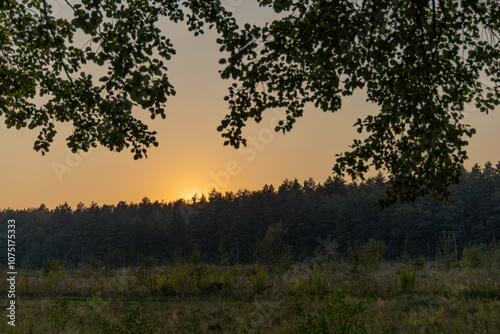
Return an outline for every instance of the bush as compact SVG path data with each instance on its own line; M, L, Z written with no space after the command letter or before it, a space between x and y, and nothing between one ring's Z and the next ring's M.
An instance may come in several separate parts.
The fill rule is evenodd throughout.
M358 316L364 312L366 300L358 302L352 302L346 299L346 293L339 289L337 291L329 295L327 303L315 314L309 315L307 321L306 321L299 325L298 333L312 333L316 334L321 333L334 333L353 334L365 332L365 327Z
M462 266L474 268L480 267L484 262L484 256L486 252L486 248L484 244L471 244L464 248L462 252L462 260L461 262Z
M136 282L140 285L149 285L151 284L151 280L150 277L146 271L141 270L137 272L136 272L135 276Z
M200 279L199 270L181 267L173 270L172 272L168 273L159 274L155 275L155 289L164 295L191 295L199 292L201 284Z
M263 269L257 272L252 278L252 285L253 289L256 294L259 294L265 291L267 287L266 288L267 278L267 271Z
M294 290L294 294L302 294L308 296L319 296L324 295L328 290L328 285L327 278L323 275L319 274L315 274L306 278L299 278L295 285Z
M256 263L268 265L268 266L285 270L289 268L293 263L292 247L285 244L283 239L287 231L283 228L283 224L279 222L268 227L264 239L257 244L254 254L254 259Z
M489 248L485 250L483 257L483 266L484 266L491 269L492 268L500 268L500 246L497 244L491 244Z
M150 269L158 265L158 261L157 260L154 256L150 255L146 256L144 254L140 254L138 260L137 259L137 264L140 269Z
M42 266L42 271L44 274L48 274L51 272L58 272L61 268L62 270L62 264L60 260L61 259L49 259L43 263Z
M184 260L183 252L182 248L178 247L176 247L173 251L172 255L171 256L171 260L170 262L174 265L178 265L185 264L186 262L185 258Z
M88 264L92 269L96 270L100 270L99 269L103 268L103 262L98 259L94 257L91 257L89 261L88 260Z
M122 316L121 326L114 332L116 333L125 334L129 333L140 334L151 334L155 332L155 328L151 324L142 314L140 307L133 307L128 310L128 312Z
M169 295L174 293L171 280L170 279L168 275L169 274L156 274L154 278L154 286L156 290L164 295Z
M412 259L412 262L411 260L410 264L414 269L419 270L423 270L425 266L425 260L423 256L419 256L419 257Z
M458 254L455 239L450 236L447 236L443 230L443 236L439 240L439 245L437 251L438 255L438 259L442 266L447 270L454 268L458 265Z
M90 306L94 309L98 309L104 305L104 302L102 300L98 295L93 295L92 298L90 302Z
M347 260L353 272L358 272L361 267L367 270L374 270L379 267L383 260L383 256L387 251L387 247L384 242L379 240L369 239L366 243L360 246L357 243L353 246L348 247Z
M413 290L416 282L416 273L414 269L410 269L406 267L399 273L399 288L404 292L409 292Z
M314 252L314 256L311 262L315 264L320 265L326 263L335 268L337 267L340 255L337 249L338 249L339 245L335 241L331 241L329 236L325 240L318 238L319 245L317 247Z
M56 332L60 330L64 330L66 326L73 316L70 310L71 309L67 299L57 299L59 300L54 300L52 306L49 308L48 313L52 329Z
M413 268L418 271L423 270L425 265L425 258L421 255L417 257L413 257L410 250L408 249L407 245L407 241L405 241L405 247L401 256L401 261L406 265Z
M189 257L189 262L193 264L200 264L204 262L204 256L201 252L199 248L198 244L194 244L193 248Z

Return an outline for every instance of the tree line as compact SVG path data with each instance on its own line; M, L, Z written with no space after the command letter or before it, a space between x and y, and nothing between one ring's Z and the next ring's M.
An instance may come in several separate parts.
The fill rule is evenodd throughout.
M387 246L387 259L399 258L404 252L417 256L433 257L443 235L452 240L456 248L461 249L471 243L495 244L500 236L500 162L494 166L489 162L482 167L476 164L470 171L463 169L460 183L450 188L452 203L443 203L429 197L418 198L414 203L397 203L381 211L373 204L385 190L386 184L383 175L379 174L360 183L350 183L339 177L330 177L321 184L311 178L303 182L286 179L278 188L266 184L262 189L254 191L244 190L222 193L214 189L209 194L165 203L144 198L140 203L119 202L115 205L79 204L73 209L66 203L49 210L43 203L40 207L21 210L3 209L0 213L1 230L5 230L8 219L16 219L16 262L20 265L37 269L50 259L58 259L74 266L92 262L108 266L133 266L146 259L165 264L184 262L204 262L224 264L249 263L258 260L258 245L264 241L267 232L274 231L281 244L289 247L294 260L301 260L315 255L317 251L333 245L340 254L347 252L348 248L371 239L383 241ZM8 262L3 258L2 265Z

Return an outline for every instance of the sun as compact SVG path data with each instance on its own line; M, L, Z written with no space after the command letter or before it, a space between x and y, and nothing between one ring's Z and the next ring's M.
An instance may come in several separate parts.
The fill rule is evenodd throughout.
M194 196L185 196L187 197L183 197L183 199L185 202L185 203L189 204L193 204L194 202L192 197Z
M193 197L199 198L200 197L200 193L193 189L192 190L185 192L185 194L182 198L189 204L194 204Z

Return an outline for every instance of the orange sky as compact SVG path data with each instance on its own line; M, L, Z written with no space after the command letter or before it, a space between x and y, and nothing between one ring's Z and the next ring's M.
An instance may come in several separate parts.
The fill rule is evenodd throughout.
M214 33L194 38L183 25L165 25L166 34L172 38L178 54L167 64L171 80L178 94L166 103L167 118L147 122L157 132L160 146L149 151L149 158L135 161L129 152L114 153L102 148L97 148L84 156L71 154L67 150L65 140L71 128L66 125L58 127L58 133L49 153L43 156L32 149L38 131L6 129L1 119L0 136L0 208L18 209L36 207L43 203L52 208L67 201L74 208L79 201L89 205L92 201L102 204L115 204L120 201L139 202L145 195L152 200L168 201L191 196L196 192L205 192L214 187L221 191L244 189L259 190L265 183L279 186L285 178L304 180L312 176L317 182L322 182L330 175L336 154L347 150L352 141L360 136L352 126L358 117L364 118L367 114L377 112L377 107L366 103L362 92L344 101L342 110L332 115L310 108L286 136L272 131L276 117L271 110L260 124L247 126L244 131L247 138L254 137L256 142L251 148L238 150L223 146L223 141L216 129L228 110L224 100L229 82L220 79L218 61L220 57ZM477 134L471 139L468 149L470 159L465 167L469 168L476 162L482 165L487 161L500 162L499 138L500 115L498 111L487 115L469 108L466 121L477 129ZM267 16L259 13L253 1L226 0L233 8L236 17L245 21L262 22ZM148 120L147 112L136 110L143 120Z

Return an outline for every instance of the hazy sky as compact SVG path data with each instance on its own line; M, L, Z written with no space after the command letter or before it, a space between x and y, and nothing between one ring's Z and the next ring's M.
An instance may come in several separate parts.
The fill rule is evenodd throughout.
M277 117L271 110L260 124L246 126L244 136L254 138L251 148L238 150L223 146L223 140L216 130L227 111L227 103L223 100L230 82L220 79L218 61L221 57L214 33L208 33L201 37L193 37L184 24L164 24L164 31L173 41L177 54L167 65L171 82L178 93L166 103L167 119L146 122L158 133L159 147L150 149L147 159L134 161L131 152L114 153L99 147L84 155L70 154L65 141L71 129L69 125L57 126L58 133L49 153L44 156L32 149L38 131L6 129L3 116L0 131L0 154L3 158L0 164L0 208L18 209L36 207L43 203L52 208L67 201L74 208L79 201L88 205L93 201L99 204L115 204L120 201L139 202L145 195L152 200L168 201L189 197L196 193L207 192L214 187L223 192L247 188L251 190L261 189L264 184L279 186L285 178L304 180L312 177L318 182L323 182L332 172L336 153L344 152L359 135L352 126L357 119L378 111L375 106L365 102L365 96L361 93L344 100L342 110L334 114L308 108L291 133L284 135L273 131ZM468 169L476 162L483 166L486 161L499 162L500 116L498 110L488 116L469 107L465 120L477 129L477 134L470 140ZM269 19L268 11L257 8L255 0L226 0L225 4L232 5L236 18L258 24ZM147 111L136 110L136 114L145 120L149 119Z

